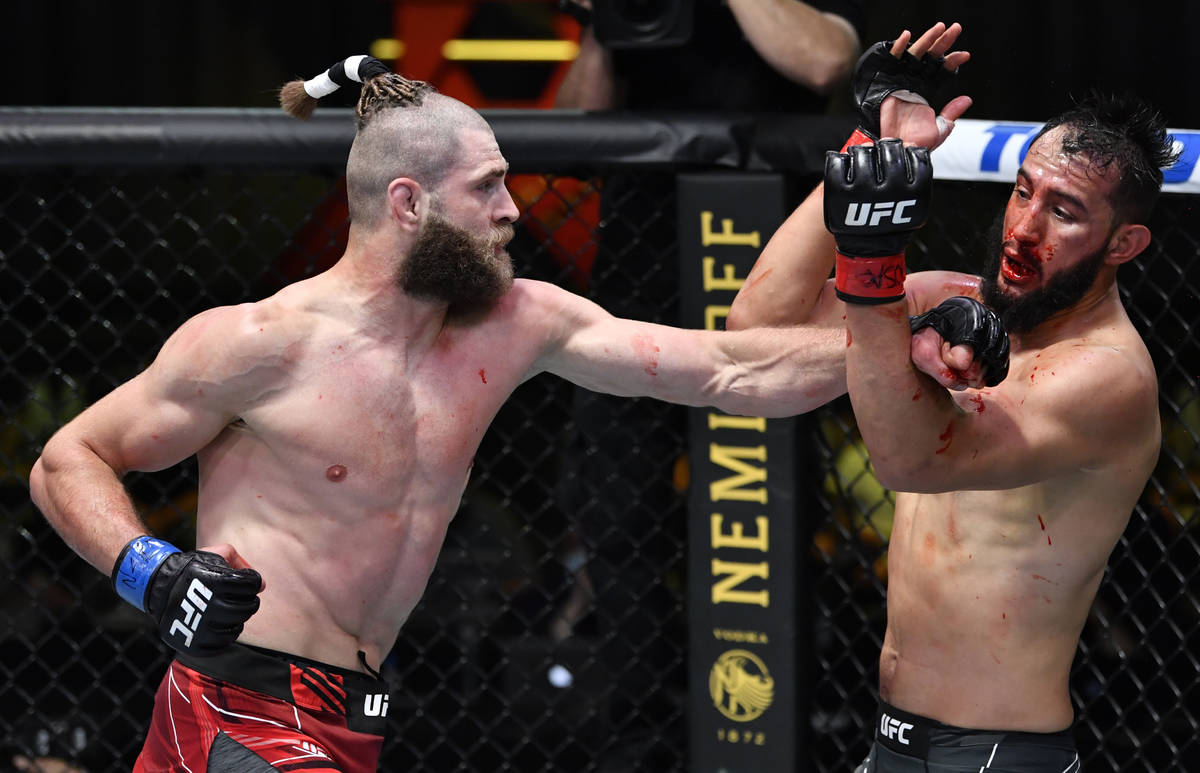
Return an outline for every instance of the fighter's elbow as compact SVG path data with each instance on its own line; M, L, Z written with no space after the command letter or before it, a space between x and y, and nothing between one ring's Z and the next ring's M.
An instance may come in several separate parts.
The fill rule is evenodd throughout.
M30 470L29 479L30 496L35 505L45 513L50 512L57 478L84 465L96 456L84 443L60 431L52 436L44 445L42 451Z
M909 471L900 466L880 462L872 458L871 463L875 476L879 484L886 489L894 491L911 491L910 483L912 476Z
M748 329L754 326L752 320L745 303L739 303L736 297L727 313L725 320L725 329L731 331Z
M869 432L864 432L869 459L870 468L879 484L890 490L910 491L912 484L923 475L918 462L912 455L896 449L881 447L879 443L873 443Z
M880 485L889 490L911 493L926 494L942 493L957 489L946 476L933 465L921 462L917 459L902 454L883 458L872 454L871 461L872 468Z
M35 505L44 512L47 499L47 489L46 479L47 475L45 465L41 456L39 457L32 466L29 476L29 484L30 496Z
M42 451L30 470L29 479L30 496L35 505L44 512L49 512L54 477L58 471L70 465L72 443L64 438L61 433L56 433L44 445Z

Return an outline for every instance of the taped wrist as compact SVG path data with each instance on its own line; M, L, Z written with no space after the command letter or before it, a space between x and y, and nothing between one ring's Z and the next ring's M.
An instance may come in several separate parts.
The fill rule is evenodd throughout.
M867 305L888 303L903 299L905 295L906 262L904 253L875 257L858 257L846 255L839 251L836 255L835 270L835 289L837 297L848 303Z
M143 611L148 611L146 600L150 583L157 570L170 555L181 552L178 548L165 541L145 535L130 541L117 557L111 577L114 589L121 598Z

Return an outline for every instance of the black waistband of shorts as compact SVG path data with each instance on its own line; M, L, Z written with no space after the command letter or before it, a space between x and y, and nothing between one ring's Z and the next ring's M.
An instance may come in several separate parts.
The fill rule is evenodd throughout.
M337 677L345 691L347 704L357 704L360 699L389 692L390 688L385 680L356 671L324 663L288 653L237 643L214 655L201 657L177 653L176 658L183 665L207 676L290 702L294 701L291 665L318 681L329 676Z
M1075 743L1071 727L1051 734L1020 731L970 729L946 724L939 721L904 711L880 699L874 732L876 742L893 752L929 761L931 750L972 746L991 746L1002 742L1006 745L1025 745L1061 748L1065 750L1075 750Z

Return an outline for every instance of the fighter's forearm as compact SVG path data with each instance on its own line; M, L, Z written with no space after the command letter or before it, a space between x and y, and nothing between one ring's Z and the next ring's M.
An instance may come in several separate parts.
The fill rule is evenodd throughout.
M79 555L106 575L111 574L116 556L130 540L146 532L126 491L115 471L83 444L60 438L52 438L33 467L30 477L30 492L34 502L67 544Z
M910 352L911 337L906 305L902 301L879 305L847 304L847 327L850 344L847 350L847 382L856 420L878 476L886 487L906 491L925 491L937 486L937 470L939 459L953 440L956 417L961 413L944 388L913 367Z
M762 329L729 336L725 344L731 363L713 389L710 404L733 414L775 417L793 416L813 410L846 393L845 334L843 329L807 327L768 330Z
M768 242L734 300L726 321L727 328L732 330L763 326L782 326L803 324L809 321L833 268L835 242L823 224L823 186L818 186L783 223Z

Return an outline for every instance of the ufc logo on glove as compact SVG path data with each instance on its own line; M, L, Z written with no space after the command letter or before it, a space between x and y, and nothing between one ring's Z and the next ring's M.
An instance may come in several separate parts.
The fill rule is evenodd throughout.
M827 153L824 180L824 213L826 227L834 237L837 245L835 284L837 296L848 303L868 304L897 302L904 297L905 249L914 232L925 223L930 209L932 170L928 149L904 146L900 140L884 139L871 146L857 145L849 148L847 153Z
M172 635L181 634L184 639L184 646L191 646L193 634L199 627L204 612L207 608L208 602L212 597L212 591L198 579L193 579L179 608L183 615L183 619L174 619L168 633Z
M113 587L122 598L154 617L161 638L176 650L194 655L213 654L233 643L243 630L243 624L259 607L258 595L263 585L261 577L254 569L234 569L218 554L201 550L181 551L170 543L148 536L140 536L130 541L118 556L112 575Z
M853 202L848 205L847 213L845 219L845 225L850 227L859 226L874 227L880 225L886 217L893 224L900 225L912 222L912 218L905 214L905 210L917 204L915 198L897 202L890 201L872 202Z

